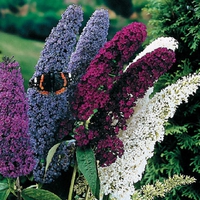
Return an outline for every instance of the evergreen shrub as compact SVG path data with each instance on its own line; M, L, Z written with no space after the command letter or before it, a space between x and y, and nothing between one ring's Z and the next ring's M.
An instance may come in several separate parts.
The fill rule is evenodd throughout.
M10 33L17 33L17 25L16 21L18 21L18 16L16 19L16 17L14 18L12 14L8 14L3 17L0 17L0 30Z
M190 200L188 199L199 200L200 198L200 147L200 100L200 88L195 95L189 98L188 102L181 105L177 110L175 116L166 123L165 128L166 133L164 141L156 145L154 155L149 161L142 180L137 186L149 183L154 183L157 179L161 180L169 176L173 176L175 174L183 174L193 176L197 179L196 183L186 186L180 187L179 190L175 190L164 198L167 200L178 199ZM200 69L200 58L199 54L200 50L200 5L199 0L150 0L147 8L152 17L150 21L150 36L154 38L160 36L171 36L178 40L179 44L179 48L176 53L176 62L169 72L162 76L154 86L154 94L163 88L175 82L179 78L190 73L194 73Z
M43 16L42 17L34 13L31 13L27 15L27 16L23 18L19 27L18 33L23 37L35 39L40 40L45 40L45 39L50 32L52 28L52 27L56 26L56 25L58 21L57 16L52 12L48 12Z

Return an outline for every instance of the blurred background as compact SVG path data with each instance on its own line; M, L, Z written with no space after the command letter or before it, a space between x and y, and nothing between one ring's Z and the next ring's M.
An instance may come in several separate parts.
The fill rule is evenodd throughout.
M34 72L34 67L39 59L40 53L44 45L45 38L48 36L52 28L57 25L59 19L66 8L71 4L81 5L84 12L84 21L81 28L83 28L94 11L99 8L103 8L108 9L110 18L110 24L108 40L112 38L115 33L123 27L134 21L138 21L147 24L150 17L144 9L148 0L47 0L0 0L0 61L4 55L5 56L14 57L20 64L23 76L25 81L24 84L27 90L29 80Z

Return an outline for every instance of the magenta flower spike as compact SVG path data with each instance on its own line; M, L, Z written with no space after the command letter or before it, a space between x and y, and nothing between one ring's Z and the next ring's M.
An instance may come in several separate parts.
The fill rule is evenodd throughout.
M146 38L146 28L144 24L135 22L125 27L120 31L116 33L112 40L108 41L100 50L90 64L85 75L82 77L81 81L78 85L77 91L75 97L75 102L73 108L76 116L81 120L87 120L93 113L94 109L103 108L109 101L109 91L112 89L113 85L119 78L122 73L124 63L128 62L131 57L141 45Z
M74 106L74 112L79 122L77 127L75 129L75 137L78 146L83 147L89 145L93 147L96 154L96 158L100 161L100 166L108 166L114 162L115 162L116 158L122 156L124 151L123 143L117 136L120 130L125 130L127 121L132 115L134 111L133 108L137 99L142 98L149 87L153 86L154 82L163 74L172 67L175 60L175 53L173 49L162 47L158 47L151 52L147 52L142 56L133 62L124 70L124 65L131 57L139 47L144 40L145 32L143 26L139 23L133 23L134 31L126 31L131 29L132 24L126 27L117 33L112 40L106 43L91 63L86 73L82 78L78 86ZM132 41L136 46L132 48ZM131 38L129 42L128 41L129 36ZM119 40L115 38L124 38ZM135 37L138 38L139 43ZM132 55L130 52L132 49Z
M172 67L175 62L175 52L170 49L164 48L158 48L153 51L145 55L141 58L135 62L131 63L118 82L114 86L110 92L110 98L111 100L104 109L104 112L107 112L107 120L105 121L112 123L113 119L117 120L117 124L115 125L116 131L120 129L126 129L126 122L134 112L133 107L135 103L138 98L142 98L149 87L152 87L154 83L160 76L166 72Z

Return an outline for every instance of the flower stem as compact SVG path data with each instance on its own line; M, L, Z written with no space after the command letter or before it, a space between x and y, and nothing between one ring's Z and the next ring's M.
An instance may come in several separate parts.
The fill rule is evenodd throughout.
M72 200L73 191L75 179L76 177L77 168L77 164L75 162L73 173L72 175L70 187L68 196L68 200Z
M104 194L103 196L103 200L109 200L110 198L109 197L110 195L109 194L107 195Z
M19 177L17 177L16 182L17 195L17 199L19 200L22 200L21 195L21 189Z
M85 199L86 200L88 200L90 188L88 184L87 189Z

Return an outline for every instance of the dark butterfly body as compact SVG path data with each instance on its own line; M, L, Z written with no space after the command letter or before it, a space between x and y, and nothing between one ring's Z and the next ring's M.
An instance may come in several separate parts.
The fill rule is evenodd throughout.
M46 74L43 74L34 78L29 81L29 87L34 88L36 88L42 94L47 95L50 93L60 94L64 92L68 86L71 79L71 75L70 73L56 72L50 72Z

